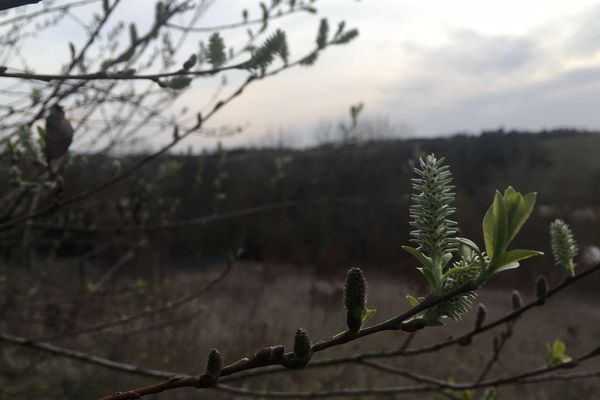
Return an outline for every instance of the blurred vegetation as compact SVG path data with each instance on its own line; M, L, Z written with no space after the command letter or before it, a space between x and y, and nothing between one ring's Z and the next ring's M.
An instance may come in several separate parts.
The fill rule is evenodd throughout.
M263 205L296 202L288 207L183 228L133 233L72 231L60 229L44 229L38 232L38 251L68 257L78 256L106 242L118 240L117 248L145 247L172 265L216 259L234 249L241 250L242 257L249 260L317 266L323 273L351 265L386 267L413 264L399 245L409 241L408 208L412 167L419 156L433 152L445 157L453 172L457 189L456 203L460 234L476 238L481 236L480 222L495 189L511 185L523 192L538 191L538 202L534 214L517 241L517 247L542 249L549 255L548 224L557 216L564 218L576 232L582 248L600 241L600 165L597 160L600 149L600 135L590 132L560 129L535 133L501 130L484 132L478 136L459 134L446 138L424 139L395 139L341 144L331 143L307 149L282 148L217 150L200 155L173 155L137 174L134 184L124 184L46 220L50 225L99 228L140 227L216 215ZM76 193L93 181L99 181L113 170L134 162L137 157L79 156L74 157L65 174L66 192ZM11 255L10 242L4 242L4 252ZM545 260L533 260L533 264L543 264Z

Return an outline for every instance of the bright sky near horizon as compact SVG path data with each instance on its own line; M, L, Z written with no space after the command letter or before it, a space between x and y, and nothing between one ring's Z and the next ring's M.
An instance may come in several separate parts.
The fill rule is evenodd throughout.
M333 20L342 19L360 30L360 36L352 44L328 51L312 69L289 72L250 90L244 98L231 105L222 119L236 118L250 124L249 135L258 135L263 130L295 132L298 137L314 128L318 121L346 118L349 105L362 100L365 104L364 116L382 116L397 124L407 125L415 136L430 136L464 131L473 132L500 127L538 129L567 126L600 130L600 2L585 0L520 0L487 1L473 0L322 0L318 2L320 14ZM303 17L301 23L287 25L292 47L295 39L307 41L314 35L317 19L308 22ZM252 2L232 0L226 6L217 3L213 11L224 18L229 10L242 8Z
M240 98L227 107L212 123L248 126L244 134L231 140L233 144L255 143L264 133L281 131L294 136L294 142L311 142L311 132L319 123L347 118L349 106L360 101L365 103L364 117L385 117L395 124L408 126L413 136L430 136L461 132L477 132L498 127L536 129L567 126L600 130L600 2L585 0L487 0L319 0L317 4L319 12L317 16L302 15L283 18L279 24L288 33L292 56L299 55L313 43L319 18L328 17L333 25L341 19L360 30L360 36L351 44L327 50L312 68L291 70L253 86ZM240 9L247 8L257 16L258 1L240 0L217 0L204 17L204 24L238 21ZM151 19L152 11L147 0L126 0L125 7L137 20ZM51 46L60 46L60 53L65 52L65 37L69 36L69 26L55 32L56 37L44 39L53 44L39 50L38 57L56 52ZM186 104L193 110L207 87L199 83L183 96L180 104Z

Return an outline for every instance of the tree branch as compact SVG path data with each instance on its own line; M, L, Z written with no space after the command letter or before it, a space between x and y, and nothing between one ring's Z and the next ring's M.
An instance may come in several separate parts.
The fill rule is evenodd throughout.
M31 4L36 4L40 2L42 0L3 0L0 4L0 11L6 10L23 6Z

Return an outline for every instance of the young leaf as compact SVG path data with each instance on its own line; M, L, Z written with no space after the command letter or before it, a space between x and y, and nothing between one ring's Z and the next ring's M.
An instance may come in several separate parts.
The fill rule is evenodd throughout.
M340 35L334 40L333 39L332 44L339 45L348 43L356 38L359 34L358 30L356 29L352 29L348 31L347 31Z
M510 243L515 237L522 227L525 222L529 217L535 204L537 193L530 193L523 195L515 191L515 189L509 186L505 192L505 200L507 211L508 223L509 221L507 243Z
M426 269L430 269L431 267L431 260L430 258L426 256L418 250L416 248L408 246L402 246L402 248L414 257L420 262L421 266L425 268Z
M363 324L369 320L369 319L373 318L376 312L376 309L368 309L366 308L362 310L361 316L361 320L362 324Z
M506 217L506 213L504 201L499 191L496 191L493 202L484 217L483 224L483 232L486 251L491 260L496 254L502 252L502 249L506 242L508 227L508 222Z
M538 251L522 249L516 249L514 250L510 250L504 253L498 257L494 263L494 272L499 272L510 269L517 268L519 265L519 261L529 258L534 256L543 255L543 253Z
M322 18L320 22L318 33L317 37L316 42L318 49L322 49L326 46L329 32L329 27L328 22L326 18Z
M567 350L566 344L562 341L557 339L553 342L551 346L549 344L548 347L550 354L548 360L548 366L551 367L570 362L573 360L566 353L566 348Z
M420 302L417 298L411 295L406 295L406 298L410 305L413 307L417 306Z
M476 253L480 253L481 252L477 244L472 241L469 239L461 237L457 237L456 240L458 242L468 247L476 252Z

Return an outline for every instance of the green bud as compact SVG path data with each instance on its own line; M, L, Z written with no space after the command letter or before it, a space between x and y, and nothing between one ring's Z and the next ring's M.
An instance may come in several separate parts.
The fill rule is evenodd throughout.
M574 270L576 264L573 261L574 257L578 254L578 248L570 228L562 219L557 219L551 223L550 228L551 246L556 265L566 269L572 277L576 274Z
M212 349L209 354L205 372L204 374L210 382L215 383L220 376L222 367L222 361L220 353L217 349Z
M478 306L476 319L475 326L475 330L479 330L484 323L487 315L487 309L484 304L480 303Z
M347 311L347 322L348 328L351 333L356 334L360 329L362 325L362 315L366 302L366 291L367 285L366 280L360 268L350 268L347 274L344 291L344 304Z
M306 332L302 329L298 329L295 334L293 352L295 360L305 365L309 360L312 354L311 342Z
M543 276L539 276L536 282L536 294L537 300L539 304L544 304L547 297L548 296L549 286L547 279Z
M523 302L521 296L519 292L515 290L515 291L512 292L511 297L511 302L512 308L515 312L516 311L523 307Z

